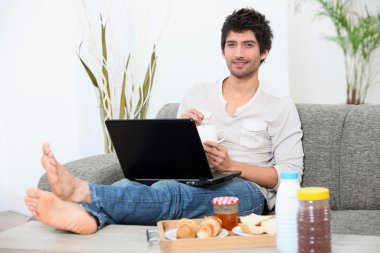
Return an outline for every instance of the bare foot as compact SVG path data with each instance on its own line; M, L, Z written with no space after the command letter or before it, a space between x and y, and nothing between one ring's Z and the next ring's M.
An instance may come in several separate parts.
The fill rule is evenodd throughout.
M91 215L79 204L67 201L64 201L60 199L52 193L33 188L27 190L27 194L24 199L27 206L34 216L44 224L60 229L80 234L91 234L97 232L97 224L96 219Z
M62 165L58 163L54 156L48 143L44 143L42 148L43 154L41 160L43 166L46 172L49 184L50 184L52 192L58 197L64 200L76 202L80 202L84 201L89 202L91 201L88 185L83 181L71 175Z

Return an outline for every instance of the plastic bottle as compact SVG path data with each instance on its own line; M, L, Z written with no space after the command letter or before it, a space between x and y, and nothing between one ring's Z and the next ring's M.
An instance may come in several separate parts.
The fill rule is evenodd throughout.
M276 231L276 240L277 250L281 253L296 253L298 248L297 237L297 214L298 210L299 202L297 198L297 193L300 188L300 185L298 181L298 172L294 171L283 171L280 175L280 184L277 192L276 203Z
M327 188L319 187L307 187L299 190L298 197L300 204L298 214L298 242L299 252L327 253L331 253L331 235L330 231L331 211L329 203L329 191Z

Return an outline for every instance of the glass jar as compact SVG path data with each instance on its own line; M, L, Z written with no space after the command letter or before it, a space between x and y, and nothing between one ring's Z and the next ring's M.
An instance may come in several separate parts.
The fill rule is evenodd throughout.
M239 199L236 197L230 197L226 196L228 197L219 197L213 198L212 202L214 209L214 216L218 217L222 222L222 227L228 230L231 230L238 225L238 207Z
M299 208L297 217L298 233L298 253L312 253L331 253L331 237L330 228L331 212L329 202L329 191L327 188L319 187L306 187L300 189L297 194L299 201Z

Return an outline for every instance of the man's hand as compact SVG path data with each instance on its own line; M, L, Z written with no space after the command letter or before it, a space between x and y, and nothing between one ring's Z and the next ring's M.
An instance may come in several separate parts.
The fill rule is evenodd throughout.
M190 118L194 120L197 126L201 125L202 120L204 119L204 115L201 112L194 108L191 109L181 114L181 118Z
M228 154L228 150L221 144L216 142L208 141L203 142L204 148L209 164L213 166L216 170L221 171L231 171L231 167L233 162L230 159Z
M208 141L204 141L203 145L209 164L214 167L218 171L223 172L227 172L234 171L238 170L242 172L240 177L256 183L261 186L271 189L275 187L278 183L278 178L276 170L274 167L265 167L253 165L249 165L244 163L237 162L230 159L227 149L221 144L216 142Z

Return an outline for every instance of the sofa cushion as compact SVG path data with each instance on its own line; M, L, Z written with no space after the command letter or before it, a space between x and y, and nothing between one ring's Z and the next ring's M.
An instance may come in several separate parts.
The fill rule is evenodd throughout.
M341 209L347 210L348 209L380 209L380 106L376 105L361 105L359 106L354 106L348 114L346 120L342 138L340 175L339 179Z
M344 105L326 105L296 104L301 122L301 127L303 131L304 166L304 172L302 186L321 186L329 188L330 192L330 205L333 210L340 209L339 180L340 155L342 134L345 120L348 113L351 107Z
M124 176L117 158L115 154L103 154L85 158L75 161L64 164L65 167L75 176L85 181L100 184L106 185L111 184L125 177ZM38 188L45 190L50 191L50 187L48 183L46 173L40 179L38 184Z
M157 119L167 119L176 118L177 113L179 105L179 103L167 103L169 104L165 104L159 111L156 116Z
M332 218L331 227L332 233L345 234L375 235L380 236L380 210L346 210L342 211L332 211Z

